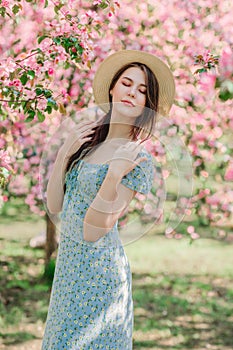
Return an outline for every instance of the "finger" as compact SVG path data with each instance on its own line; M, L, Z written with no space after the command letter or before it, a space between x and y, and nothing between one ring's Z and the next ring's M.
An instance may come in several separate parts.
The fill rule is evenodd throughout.
M79 127L79 131L82 133L85 133L86 131L90 131L98 126L95 124L91 124L93 125L85 125L80 128Z
M80 129L87 127L90 127L92 125L96 125L96 121L83 121L76 126Z
M88 137L82 138L82 144L86 142L91 140L92 138L92 136Z
M134 149L136 149L139 145L140 147L140 142L142 141L138 140L136 142L134 141L131 143Z
M89 124L94 123L97 121L95 120L82 120L81 123L84 124Z
M82 138L89 137L93 137L93 136L95 132L95 130L88 130L90 131L86 131L85 133L82 133L80 137Z
M85 126L87 127L93 125L97 125L97 122L95 121L86 121L88 122L83 122L81 125L82 127Z
M138 144L138 140L137 142L133 141L130 141L123 146L128 147L135 149L133 148L136 148Z
M138 164L144 161L147 161L147 158L145 157L141 157L137 159L136 162L137 164L135 165L140 165Z

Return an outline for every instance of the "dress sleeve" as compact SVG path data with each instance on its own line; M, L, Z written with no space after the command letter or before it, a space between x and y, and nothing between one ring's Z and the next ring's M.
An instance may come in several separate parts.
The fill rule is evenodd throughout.
M141 193L145 194L149 193L152 187L154 179L155 173L155 168L153 160L153 157L147 152L141 151L140 153L139 151L137 158L144 157L148 158L147 159L147 160L141 162L132 170L122 178L121 183L122 184L131 189Z

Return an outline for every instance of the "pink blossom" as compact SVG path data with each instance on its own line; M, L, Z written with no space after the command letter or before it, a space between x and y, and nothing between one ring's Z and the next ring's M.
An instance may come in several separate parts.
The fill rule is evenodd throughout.
M216 81L216 74L214 74L211 72L205 72L201 74L199 84L200 88L200 92L201 91L205 93L209 94L214 92L214 89Z
M219 237L225 237L226 235L226 231L222 229L221 228L218 232Z
M199 191L198 198L200 199L204 197L205 197L205 196L210 194L210 189L206 188L206 189L203 190L203 189Z
M40 162L40 157L38 156L34 156L29 159L29 160L31 164L39 164Z
M5 146L6 142L3 138L0 138L0 148L3 148Z
M192 213L191 209L185 209L185 215L190 216Z
M188 226L187 231L190 235L191 234L194 233L195 229L194 226Z
M5 0L2 0L1 2L1 6L5 7L9 7L9 1Z
M233 52L229 45L223 49L222 54L219 61L219 68L220 74L222 79L228 79L232 77L233 75Z
M197 233L195 232L191 234L191 238L194 240L200 238L200 235Z
M28 181L23 174L19 174L21 175L17 175L12 181L11 180L8 187L9 187L10 192L11 192L17 195L23 195L27 193L28 193Z
M2 22L0 41L0 53L3 58L0 65L0 77L4 87L12 86L16 94L20 93L21 99L33 99L35 87L49 88L58 99L58 103L66 103L67 115L73 115L83 107L93 106L92 82L97 67L107 55L123 48L144 50L153 53L172 67L176 82L176 91L175 102L168 117L172 122L168 129L164 122L168 137L180 136L193 158L194 171L198 170L208 162L208 170L201 170L201 176L215 177L213 166L216 157L224 160L225 181L232 181L230 162L232 155L230 144L222 137L233 128L232 101L223 103L216 98L215 81L217 73L213 70L200 76L201 86L197 83L193 65L194 55L203 54L204 68L207 68L211 54L220 55L219 75L222 80L232 79L232 54L231 50L233 34L231 7L230 1L223 0L212 6L211 0L169 1L162 0L155 2L148 1L140 2L132 1L132 6L122 6L114 12L114 8L120 4L114 0L106 11L98 7L98 13L93 10L93 3L83 0L81 7L73 0L69 0L59 13L54 16L54 5L61 3L57 1L49 3L45 9L43 0L38 2L36 7L26 2L22 2L22 15L17 23L10 20ZM38 159L32 157L40 157L46 137L53 133L60 124L62 119L58 112L46 115L46 119L37 130L29 130L29 125L24 125L25 115L10 106L5 102L1 102L8 118L1 121L1 137L0 146L15 152L20 159L14 162L16 169L32 181L27 185L32 198L27 199L31 209L39 215L43 212L38 206L40 195L37 186L31 183L38 183ZM214 212L222 211L225 219L232 210L232 194L226 182L222 191L216 189L214 198L211 189L203 189L193 196L190 205L188 199L179 201L180 206L184 209L186 215L199 214L208 217L211 221L216 217ZM61 45L55 45L52 39L59 36L64 37L74 36L80 40L83 48L82 61L74 68L69 56ZM165 170L163 180L170 174L166 168L167 151L160 141L160 132L155 134L158 139L150 143L148 149ZM153 197L160 201L167 196L163 185L156 173L159 190L150 199L150 203L145 208L148 212L158 204ZM19 76L19 66L16 61L28 70L36 71L36 78L28 80L26 86L22 86ZM47 104L47 98L39 98L37 109L44 110ZM93 28L96 23L101 23L100 34ZM38 45L38 36L49 35ZM72 20L66 20L63 15L69 12ZM135 208L142 209L142 205L136 202ZM39 54L34 53L37 48L43 51ZM93 2L97 5L102 4L100 0ZM189 228L194 237L198 234ZM156 209L149 214L156 215ZM224 159L225 155L229 155L229 159ZM63 64L67 65L67 69L63 68ZM109 10L111 18L108 17Z
M206 171L202 170L200 173L202 177L203 176L204 178L208 178L209 177L209 173Z
M45 38L39 45L39 46L41 49L41 50L45 51L49 49L53 43L52 39L50 38Z
M53 68L49 68L48 73L49 75L53 75L54 71L54 69Z
M183 235L179 233L176 233L174 236L175 239L182 239L183 237Z
M225 181L233 181L233 161L230 161L228 167L227 166L226 171L224 177Z
M8 201L8 197L5 195L2 196L3 202L7 202Z
M5 168L9 171L12 171L12 167L10 166L11 160L11 159L7 151L1 150L0 151L0 167L4 167Z
M170 174L170 171L166 169L162 169L162 174L164 179L168 178Z
M172 126L174 127L169 128L167 134L168 136L172 136L176 135L177 131L177 127Z
M216 206L220 203L220 199L218 195L216 194L215 194L211 196L206 198L206 203L212 205L212 206Z
M5 68L7 72L12 72L16 69L17 65L16 64L13 60L12 58L8 57L6 61Z
M151 213L153 208L152 208L151 204L147 204L149 203L145 204L144 209L144 210L146 214L150 214Z

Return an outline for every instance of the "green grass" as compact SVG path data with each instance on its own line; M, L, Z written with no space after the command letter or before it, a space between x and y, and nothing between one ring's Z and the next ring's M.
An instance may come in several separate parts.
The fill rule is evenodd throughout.
M190 245L188 238L183 238L180 240L168 239L163 236L156 236L151 234L147 234L134 242L125 246L125 250L131 262L132 268L135 272L141 273L147 271L154 274L158 273L169 273L181 275L186 274L196 274L201 276L206 274L211 275L225 276L233 278L233 262L232 245L224 241L220 241L202 238L195 241Z
M232 245L209 239L199 239L190 246L188 238L179 241L158 236L148 235L124 247L130 261L133 272L133 292L135 319L134 326L134 349L220 349L233 349L233 342L231 334L233 333L233 307L232 303L233 289L233 264Z
M206 349L229 350L233 348L232 336L233 332L233 275L232 268L233 264L232 245L214 240L208 239L201 239L189 245L189 239L175 240L159 236L153 236L151 233L124 247L129 260L133 274L134 324L134 350L173 349ZM1 297L0 316L0 348L12 350L40 349L49 300L51 284L42 278L44 267L44 250L30 248L28 244L29 239L45 228L43 221L33 222L25 222L5 223L0 225L1 268L0 273L1 282L0 289Z
M210 276L203 276L201 281L200 276L188 275L179 276L172 274L138 274L133 274L134 284L134 290L133 295L134 299L135 321L135 337L134 348L137 349L147 348L176 349L208 349L207 344L211 344L214 348L221 349L231 349L233 344L231 335L233 330L232 321L232 316L233 308L231 303L232 297L232 281L223 277L215 279ZM167 346L172 343L171 347Z

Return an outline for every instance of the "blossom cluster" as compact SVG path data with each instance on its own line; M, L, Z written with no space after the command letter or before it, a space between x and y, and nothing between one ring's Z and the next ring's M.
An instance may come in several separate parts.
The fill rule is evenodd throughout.
M183 212L188 216L196 214L201 222L218 223L218 215L227 220L232 214L232 144L230 132L233 127L232 102L233 90L233 17L231 13L231 2L227 0L153 1L148 0L140 2L134 0L112 1L70 1L35 2L23 3L16 14L12 14L13 6L21 3L12 1L2 1L0 6L6 9L1 21L0 52L2 58L0 65L0 114L4 124L0 131L3 149L8 150L18 176L22 174L26 177L30 176L33 180L24 183L26 201L34 211L39 210L41 199L37 185L38 177L38 166L46 139L45 135L50 136L63 119L73 115L82 108L93 105L92 84L95 70L106 56L120 49L132 49L148 51L156 55L171 67L176 83L176 96L169 118L170 126L166 126L166 135L155 132L155 138L148 143L148 149L162 166L163 183L175 174L176 166L167 165L167 154L166 145L161 141L171 139L177 136L182 140L192 158L193 173L198 183L195 187L191 205L186 197L180 198L175 212L181 217ZM169 212L165 215L158 206L158 198L164 198L163 192L155 190L144 209L147 216L168 219ZM189 225L187 233L193 239L198 237L198 231ZM11 181L11 191L18 191L21 177L17 177L16 185ZM219 184L216 189L212 189L211 179ZM39 129L32 127L37 121L41 121ZM140 210L139 196L136 210ZM215 199L219 197L221 201L216 204ZM203 191L209 190L201 197ZM6 12L12 15L7 17Z

